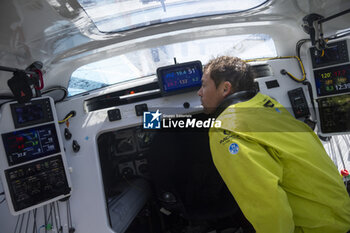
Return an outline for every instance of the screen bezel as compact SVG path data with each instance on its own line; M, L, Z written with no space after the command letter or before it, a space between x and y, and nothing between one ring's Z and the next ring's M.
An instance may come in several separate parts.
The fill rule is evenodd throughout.
M341 117L345 119L341 121L339 119L335 119L336 125L331 128L325 125L329 122L329 118L327 116L326 109L330 109L329 112L332 112L333 115L335 115L335 111L341 106L342 106L342 103L338 103L334 105L325 107L321 106L323 101L331 100L339 98L346 98L346 97L350 98L350 93L346 94L345 94L334 96L332 96L321 98L317 100L318 108L318 114L321 132L321 133L326 135L333 134L338 134L342 133L342 134L350 132L350 124L349 122L350 116L349 114L344 116L344 111L339 113L342 113L336 115ZM346 122L347 126L341 125L339 125L343 122Z
M200 79L202 78L203 72L202 68L203 69L201 61L197 60L198 61L194 61L176 64L157 68L157 76L160 89L161 93L162 96L166 96L171 95L188 92L199 89L201 85L201 82L199 82L199 85L172 90L168 91L164 90L164 76L163 78L164 73L171 71L171 70L183 67L187 67L192 66L196 68L196 69L200 71Z
M53 115L50 103L50 101L47 97L47 99L32 100L31 102L27 103L18 103L10 104L11 112L13 120L14 125L16 129L19 128L48 122L53 121ZM18 121L19 119L16 109L22 108L26 108L35 105L41 105L43 117L40 119L38 119L21 123Z
M334 66L316 70L313 71L314 81L315 86L316 94L318 97L324 97L332 95L345 94L350 92L350 89L339 90L335 90L327 93L323 92L322 91L321 82L322 78L320 76L321 73L326 73L330 72L333 73L335 69L336 70L342 70L342 69L350 71L350 64L344 64L346 65ZM318 87L318 83L320 84L319 89L320 89L320 93L319 94ZM348 80L350 79L348 78L347 78Z
M13 211L18 212L51 200L63 195L66 196L70 194L71 190L70 184L68 180L67 173L64 167L64 162L61 154L60 154L37 161L28 163L22 165L7 169L4 171L5 173L8 190L11 197L11 201L13 206ZM49 192L42 192L40 198L29 198L26 202L18 201L14 188L13 184L13 180L9 176L11 172L20 170L24 170L29 167L37 164L41 164L46 162L50 162L52 161L57 161L60 169L62 170L61 174L63 174L63 186L59 189ZM23 174L22 180L28 179L31 175ZM52 172L52 168L51 170L45 172ZM35 175L38 176L38 174Z
M6 154L7 161L9 166L11 166L24 163L30 161L49 156L58 153L62 152L61 151L59 140L57 135L57 131L54 123L50 123L52 124L42 125L38 126L21 130L14 131L2 134L1 134L4 147ZM37 130L41 129L42 128L48 128L54 131L52 133L53 141L54 139L53 144L54 144L56 149L52 151L47 152L43 152L38 156L32 156L34 155L22 157L20 160L17 156L16 161L10 160L10 158L12 155L9 150L8 147L10 146L7 139L5 138L11 135L18 135L21 131L21 133L26 131Z
M316 48L315 47L311 47L310 49L312 64L313 68L319 68L332 65L348 62L349 60L347 45L347 42L344 40L340 41L338 41L336 42L327 44L328 47L324 49L324 53L326 54L334 47L336 47L338 56L340 58L326 61L323 61L319 63L317 63L315 53Z

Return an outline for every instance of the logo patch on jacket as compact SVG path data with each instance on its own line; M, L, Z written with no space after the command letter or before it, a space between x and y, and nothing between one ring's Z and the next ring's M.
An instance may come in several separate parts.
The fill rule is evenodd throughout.
M237 143L233 143L231 144L230 144L229 148L229 152L232 154L237 154L239 150L239 147Z
M230 143L230 139L235 138L239 138L239 136L232 133L232 132L225 130L223 132L224 136L225 134L226 136L222 138L219 142L219 143L224 145L228 143L229 141Z

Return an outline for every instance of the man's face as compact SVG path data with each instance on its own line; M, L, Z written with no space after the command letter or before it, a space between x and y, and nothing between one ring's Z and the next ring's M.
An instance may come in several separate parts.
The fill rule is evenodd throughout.
M217 88L215 84L215 83L211 77L210 78L209 73L208 71L203 74L202 79L202 85L197 94L201 97L201 102L204 108L204 112L209 114L210 113L214 112L219 105L223 100L225 97L223 90L224 86L222 82Z

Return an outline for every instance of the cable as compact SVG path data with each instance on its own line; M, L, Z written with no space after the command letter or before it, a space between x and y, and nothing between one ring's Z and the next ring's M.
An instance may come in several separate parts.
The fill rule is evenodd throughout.
M65 87L57 86L58 87L53 87L46 90L40 93L43 95L43 94L47 94L51 92L56 90L60 90L64 92L63 97L59 99L54 101L54 103L57 103L63 101L68 95L68 91ZM14 96L0 95L0 100L9 100L0 104L0 108L3 104L10 102L15 101L15 100Z
M45 228L45 232L46 230L46 229L45 225L42 225L42 227L41 225L37 231L37 233L40 233L40 230L43 228Z
M44 87L43 75L41 71L42 70L37 69L33 71L37 73L39 77L40 84L39 88L38 86L35 86L35 89L38 90L42 90Z
M53 225L54 224L52 210L52 205L50 202L50 210L48 218L48 222L50 219L51 221L50 220L51 230Z
M70 202L69 198L66 202L67 208L67 214L68 228L68 232L70 233L74 233L75 231L75 229L72 224L71 208L70 207Z
M19 220L21 216L20 214L17 218L17 220L15 228L14 233L16 233L19 221Z
M73 114L69 114L71 115L67 115L69 116L64 119L60 121L58 121L59 124L63 124L64 123L72 117L73 117Z
M26 213L24 213L23 215L22 213L22 218L19 230L19 233L23 232L22 231L23 221L25 217Z
M57 206L58 217L60 218L58 218L60 227L59 232L62 232L63 230L62 224L61 221L61 217L60 213L59 204L60 203L56 202Z
M69 112L63 120L57 122L60 124L62 124L69 120L70 118L75 116L76 114L77 113L73 110Z
M311 41L310 39L303 39L299 40L296 44L296 53L299 58L300 58L300 49L302 45L306 42Z
M60 90L64 92L64 93L63 97L58 100L55 100L55 104L56 103L63 101L68 95L68 91L65 87L59 86L55 86L57 87L53 87L46 90L42 92L43 95L56 90Z
M341 148L340 147L338 137L336 141L336 138L334 138L335 143L337 147L339 155L340 156L344 171L345 169L346 171L346 168L344 160L341 152Z
M34 210L33 211L33 219L34 217L33 226L33 233L36 233L37 229L36 217L37 213L37 209L36 209Z
M305 85L307 85L310 99L314 112L315 114L316 112L315 105L314 103L313 92L311 83L308 81L306 80L302 83Z
M335 164L338 170L338 163L337 158L334 147L333 146L332 140L334 140L333 138L335 137L332 137L329 142L330 146L331 153L332 155L332 159Z
M350 30L346 30L346 31L336 34L330 36L326 38L325 39L326 43L327 42L331 40L337 39L350 35ZM296 44L296 53L299 58L300 58L300 49L302 45L306 42L312 41L309 39L303 39L299 40ZM324 50L322 50L323 55L324 54Z
M316 112L315 107L313 95L312 87L310 82L308 80L307 82L305 70L302 62L300 58L300 54L299 50L301 45L310 39L303 39L297 42L297 52L298 56L287 56L279 57L267 58L253 59L249 60L245 60L246 62L259 61L263 61L281 59L288 59L293 58L297 59L300 68L302 72L302 79L298 79L290 73L283 69L281 71L282 74L286 75L286 74L295 81L299 83L304 83L302 84L307 85L309 93L310 100L314 110L314 112Z
M5 202L6 198L5 196L0 202L1 205L3 202Z
M31 212L29 211L27 219L27 225L26 223L25 233L27 233L28 228L29 224L29 220L31 215Z
M69 204L67 199L66 206L67 216L67 220L68 228L70 228L70 224L69 211Z
M57 213L56 210L55 203L50 204L52 205L55 217L54 215L55 225L55 226L57 230L58 233L59 229L57 217Z
M44 205L43 207L44 215L44 225L43 225L45 228L45 233L47 233L47 228L46 230L47 222L47 211L46 207L48 206ZM40 232L40 228L42 228L42 226L41 226L38 231L39 232Z
M245 62L265 61L271 60L284 59L288 59L293 58L297 59L300 68L302 72L302 79L298 79L293 76L293 75L288 72L286 72L290 78L291 77L294 81L299 82L304 82L302 81L306 80L306 75L305 70L303 64L301 60L298 56L282 56L278 57L268 58L263 58L253 59L245 60Z
M346 145L347 145L348 151L350 151L350 144L349 139L345 136L347 135L342 135L342 137Z

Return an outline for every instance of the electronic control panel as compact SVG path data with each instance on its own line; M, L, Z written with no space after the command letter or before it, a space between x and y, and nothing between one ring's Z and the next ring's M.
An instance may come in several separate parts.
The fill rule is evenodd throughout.
M196 90L201 86L202 70L202 63L199 61L194 61L190 62L182 63L163 67L159 67L157 70L157 74L159 85L162 95L170 95L179 93L184 92Z
M318 99L318 101L320 123L322 133L330 134L333 133L350 132L350 94L346 94L344 95L334 96L323 98Z
M49 203L69 196L71 192L71 184L59 129L53 100L48 97L40 97L29 102L20 104L15 102L4 104L1 109L0 128L0 167L1 177L7 201L10 211L13 215L17 215Z
M321 55L322 56L316 56L315 53L315 48L311 46L310 50L313 68L316 68L328 66L336 64L344 63L349 61L348 50L347 42L346 40L342 40L337 42L331 43L328 44L327 47Z
M300 82L296 82L286 75L281 74L280 70L285 69L296 77L300 78L302 77L302 73L298 63L298 60L294 58L289 58L287 59L273 60L269 61L268 66L271 66L270 70L275 72L269 74L271 76L264 76L256 78L255 81L257 89L263 94L267 95L273 98L283 105L294 117L301 121L304 121L310 118L314 120L314 112L312 111L312 107L310 95L307 86Z
M326 49L318 56L315 55L315 48L311 47L310 50L310 54L313 70L312 74L313 90L313 94L316 111L318 128L321 135L328 136L350 132L350 127L348 122L350 122L350 72L349 53L348 48L350 41L348 38L334 42L328 43Z
M13 121L15 128L18 128L37 124L42 123L53 121L53 115L50 102L49 99L45 98L44 99L40 99L34 100L28 103L18 103L10 104L11 112L13 117Z
M61 195L68 195L70 191L67 180L61 155L56 155L56 156L47 158L36 162L32 162L19 167L16 167L5 170L6 179L8 184L14 210L19 211L51 199Z
M10 166L33 160L35 159L44 157L48 155L53 154L60 152L60 149L55 126L52 122L51 124L43 125L26 129L11 132L2 134L2 138L4 145L5 150L8 163Z
M344 93L350 92L350 64L346 64L346 65L331 67L323 69L314 70L314 76L317 96L319 97L322 96L326 96Z

